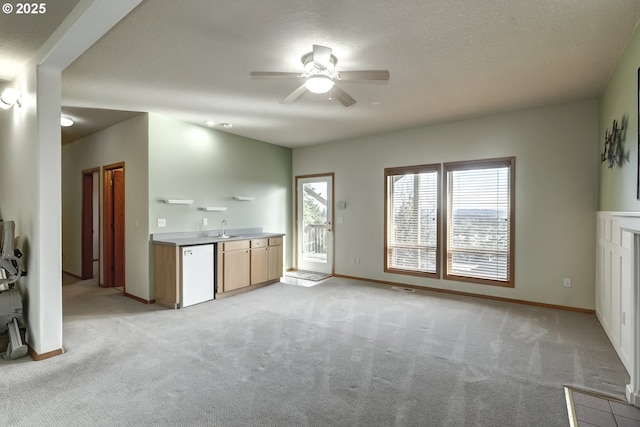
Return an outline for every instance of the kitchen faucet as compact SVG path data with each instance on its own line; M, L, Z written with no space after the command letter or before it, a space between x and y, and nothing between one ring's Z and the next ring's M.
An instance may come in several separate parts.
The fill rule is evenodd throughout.
M221 231L220 237L226 237L225 231L225 227L227 223L225 219L223 219L221 225L222 230Z

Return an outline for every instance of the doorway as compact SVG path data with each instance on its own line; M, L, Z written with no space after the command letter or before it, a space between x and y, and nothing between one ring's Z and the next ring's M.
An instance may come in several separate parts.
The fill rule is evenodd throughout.
M125 173L124 162L103 166L103 229L104 239L103 243L104 277L103 287L122 287L124 293L125 281L125 185Z
M333 210L333 173L302 176L296 176L296 229L297 239L296 264L298 269L328 274L333 274L333 240L334 235L332 226Z
M81 247L82 251L81 260L81 279L86 280L96 277L99 273L99 172L99 168L96 168L82 171L82 202L81 225Z

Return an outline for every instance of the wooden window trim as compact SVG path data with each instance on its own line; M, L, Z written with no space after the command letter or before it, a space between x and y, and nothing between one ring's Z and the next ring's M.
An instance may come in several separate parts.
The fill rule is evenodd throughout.
M389 273L399 274L438 279L441 277L441 210L441 165L439 164L432 164L384 168L384 241L383 260L384 272ZM435 262L435 272L427 272L389 267L388 263L389 247L389 202L390 198L388 184L388 180L389 176L405 174L426 173L437 172L437 183L436 190L437 200L436 219L437 225L436 229Z
M444 266L443 279L450 280L513 288L515 284L515 179L516 172L515 167L515 157L505 157L492 159L455 162L444 163L443 178L443 196L446 209L442 224L442 229L445 236L443 243L443 248L446 265ZM510 168L509 177L509 246L508 253L509 259L507 264L508 274L508 280L502 281L470 277L448 273L449 268L448 228L450 201L448 173L451 171L468 170L499 167L507 166Z

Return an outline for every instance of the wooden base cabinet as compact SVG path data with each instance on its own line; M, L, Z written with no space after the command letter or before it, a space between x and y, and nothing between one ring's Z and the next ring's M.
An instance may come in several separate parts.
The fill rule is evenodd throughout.
M265 285L278 282L283 274L283 256L282 237L266 238L220 243L218 247L218 262L217 266L218 282L218 292L222 293L243 290L248 287Z
M251 267L250 271L251 281L251 285L256 285L265 282L269 280L269 254L268 239L255 239L251 241Z
M217 266L218 292L227 292L232 291L246 287L250 285L250 261L251 257L250 250L250 241L246 240L238 241L226 242L218 244L218 264Z
M155 300L158 304L175 309L179 308L180 296L180 248L176 246L153 244L154 260L154 280Z
M281 236L276 238L268 238L268 280L279 280L283 275L283 248L282 244L283 240Z

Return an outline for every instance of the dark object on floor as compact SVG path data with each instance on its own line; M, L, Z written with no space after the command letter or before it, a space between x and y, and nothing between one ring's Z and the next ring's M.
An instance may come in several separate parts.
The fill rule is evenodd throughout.
M25 356L29 350L24 343L24 334L26 330L22 323L23 317L23 306L20 291L16 287L17 280L26 274L22 267L20 250L14 248L14 233L15 225L13 221L0 221L0 266L0 345L0 351L4 351L4 359L15 359ZM6 341L6 348L3 342Z

